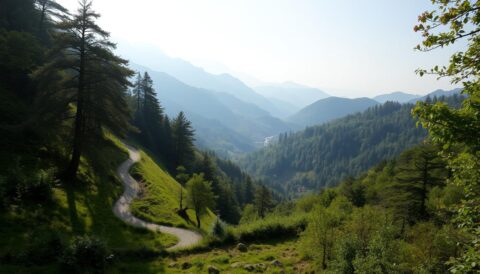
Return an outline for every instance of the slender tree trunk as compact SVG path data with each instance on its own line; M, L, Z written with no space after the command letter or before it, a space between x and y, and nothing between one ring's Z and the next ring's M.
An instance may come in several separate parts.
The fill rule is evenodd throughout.
M141 100L141 88L139 83L139 86L137 88L137 112L140 112Z
M39 26L39 30L42 31L43 29L43 24L45 16L46 10L47 0L45 0L42 4L41 14L40 17Z
M323 243L322 248L323 246L322 262L322 269L326 269L327 265L326 267L326 243Z
M200 221L200 217L199 214L200 216L199 212L196 211L196 216L197 226L199 229L201 225Z
M73 147L71 159L68 167L66 173L66 178L69 180L75 179L78 169L80 162L81 155L83 142L84 124L84 108L85 78L85 21L82 31L82 41L80 51L80 59L79 78L77 96L77 109L75 119L75 127L74 134ZM86 16L84 13L84 18Z
M423 171L422 189L421 198L421 202L420 209L422 218L427 216L426 215L425 201L427 197L427 184L429 179L428 176L428 163L425 163Z
M180 200L179 209L182 210L183 208L183 190L181 186L180 193Z

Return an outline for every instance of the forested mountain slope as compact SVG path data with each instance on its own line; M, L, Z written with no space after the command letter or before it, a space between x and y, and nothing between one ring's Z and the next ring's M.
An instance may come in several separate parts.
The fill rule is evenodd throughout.
M409 101L409 103L415 103L419 101L426 101L428 97L429 98L432 99L435 97L439 98L442 97L446 97L450 96L459 95L463 89L461 88L458 88L450 90L445 90L439 89L432 92L426 95L421 97L415 98Z
M309 127L299 133L280 135L278 143L246 156L241 163L246 170L265 179L270 185L287 193L293 194L307 190L312 190L334 185L345 176L356 175L383 160L394 157L407 148L420 143L426 135L425 130L416 127L410 112L413 106L409 104L403 105L396 103L388 102L382 105L375 106L360 114L351 115L320 126Z
M335 97L329 97L317 101L307 106L288 118L287 121L303 126L310 126L317 125L354 113L363 111L372 106L373 106L379 103L369 98L358 98L354 99Z
M291 134L281 134L277 143L258 151L249 154L240 161L241 165L248 171L265 179L269 184L277 189L294 194L307 190L313 190L333 185L346 176L355 176L383 160L391 159L410 147L418 144L426 137L426 131L420 127L416 127L416 122L412 116L411 112L414 105L390 102L374 106L361 113L351 115L320 126L309 127L302 131ZM449 97L432 97L429 101L434 102L440 101L452 107L457 108L461 106L461 102L465 99L465 95L454 95Z

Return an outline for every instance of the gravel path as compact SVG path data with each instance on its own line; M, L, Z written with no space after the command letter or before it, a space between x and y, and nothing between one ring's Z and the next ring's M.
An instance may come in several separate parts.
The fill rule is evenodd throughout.
M132 147L126 145L129 153L129 159L122 163L118 168L117 173L121 180L124 186L124 192L114 205L113 210L115 215L126 223L135 227L145 228L152 231L158 231L176 236L180 240L177 244L171 247L167 248L167 250L173 250L194 245L202 240L202 236L197 232L185 229L165 226L147 222L135 217L130 210L130 205L137 196L140 187L138 183L129 173L131 166L135 163L139 161L141 157L139 151Z

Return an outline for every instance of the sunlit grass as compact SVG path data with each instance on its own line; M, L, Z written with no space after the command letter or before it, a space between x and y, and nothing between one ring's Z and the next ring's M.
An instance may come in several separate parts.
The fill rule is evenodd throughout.
M135 215L143 219L159 224L178 227L182 227L196 229L195 215L192 210L187 210L190 221L181 218L176 212L179 207L179 200L181 185L174 179L167 172L154 162L154 160L145 153L141 151L141 161L135 165L131 172L136 178L141 178L142 192L139 198L132 203L132 210ZM214 214L209 211L206 215L202 216L201 221L201 232L208 232L212 223L215 219ZM183 188L184 198L187 192Z

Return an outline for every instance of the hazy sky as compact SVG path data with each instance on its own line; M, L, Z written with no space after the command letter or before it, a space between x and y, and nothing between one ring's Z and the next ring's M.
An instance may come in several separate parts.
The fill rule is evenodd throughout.
M415 52L413 48L420 40L420 35L413 32L413 27L420 13L430 8L430 0L234 0L94 0L94 9L102 14L99 24L112 34L112 39L117 42L127 41L131 43L154 45L169 55L181 58L212 71L219 72L226 68L252 76L265 82L276 82L293 81L323 89L333 95L352 97L369 96L398 90L420 94L424 94L438 88L452 88L447 80L438 81L433 77L418 77L414 72L416 68L422 67L426 68L445 63L453 50L446 50L430 53ZM77 0L57 0L70 9L77 7Z

